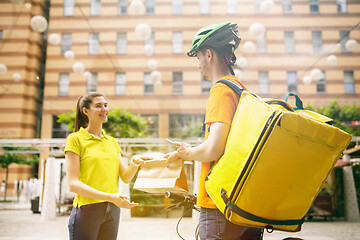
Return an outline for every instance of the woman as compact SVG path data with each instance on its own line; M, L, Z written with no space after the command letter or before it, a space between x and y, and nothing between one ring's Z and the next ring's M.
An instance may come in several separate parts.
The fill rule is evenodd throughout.
M132 158L131 163L127 168L122 162L120 155L121 151L117 141L112 137L106 134L102 128L103 123L107 123L109 110L107 103L103 94L94 92L91 92L79 98L77 105L75 125L75 132L70 134L67 139L65 146L66 170L67 178L70 191L76 193L68 226L69 230L70 239L84 239L89 240L94 239L115 240L117 237L120 213L120 208L131 208L137 206L137 203L130 202L128 197L121 195L118 191L119 175L123 182L128 183L134 176L139 166L149 159L144 157L136 156Z

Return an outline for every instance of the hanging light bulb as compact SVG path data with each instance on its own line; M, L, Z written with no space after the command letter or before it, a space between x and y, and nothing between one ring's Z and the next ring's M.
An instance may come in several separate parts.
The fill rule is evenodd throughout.
M22 77L21 76L19 73L14 73L13 76L13 80L16 82L20 81Z
M92 75L91 72L87 71L86 70L83 74L83 77L87 80L89 80L90 79Z
M162 81L160 80L156 80L158 81L155 81L154 85L157 86L161 86L162 85Z
M334 66L336 65L338 60L336 56L334 55L329 55L326 60L327 62L330 66Z
M59 34L53 33L48 37L48 42L53 45L57 45L60 44L61 40Z
M323 78L323 74L321 70L317 68L313 69L310 73L311 79L314 81L318 81L322 79Z
M0 75L5 75L7 71L7 66L4 64L0 64Z
M150 78L154 83L158 81L161 81L162 75L159 71L152 71L150 75Z
M349 40L345 43L345 48L349 51L354 51L358 46L358 44L356 40L351 39Z
M150 59L148 62L148 67L152 70L156 70L157 66L158 68L158 64L157 60L153 59Z
M73 51L69 50L68 50L64 52L64 55L65 59L70 60L74 59L75 55Z
M73 71L76 73L80 74L84 72L85 68L84 64L81 62L75 62L73 65Z
M247 62L246 58L242 57L239 57L236 61L235 65L236 64L239 68L245 68L247 64Z
M254 43L250 41L246 41L243 46L243 52L246 53L250 53L255 52L255 50L256 48Z
M138 0L133 0L130 5L129 8L130 12L136 15L139 15L144 14L145 10L145 7L142 1Z
M45 32L48 26L48 24L46 18L40 15L36 15L31 18L30 25L33 30L40 33Z
M262 1L262 2L260 6L260 10L261 12L266 14L271 13L275 5L273 1L271 0L266 0Z
M309 76L304 76L303 79L302 78L304 84L307 85L311 84L312 80L313 79Z
M146 56L152 56L154 53L154 49L153 45L149 44L147 44L144 46L144 50L143 51Z
M251 37L258 39L258 38L262 38L265 34L265 26L261 23L253 23L249 28L249 33Z
M148 40L151 36L151 29L147 24L141 23L143 24L138 24L135 29L135 33L140 39L144 40Z

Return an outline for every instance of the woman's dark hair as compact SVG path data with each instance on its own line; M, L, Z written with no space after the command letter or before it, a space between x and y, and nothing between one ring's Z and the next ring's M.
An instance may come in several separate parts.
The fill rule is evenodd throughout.
M87 109L89 109L93 99L97 97L105 97L104 94L97 92L88 92L88 93L78 99L76 110L75 127L75 132L77 132L81 127L86 128L88 124L89 121L87 116L83 113L82 109L85 107Z

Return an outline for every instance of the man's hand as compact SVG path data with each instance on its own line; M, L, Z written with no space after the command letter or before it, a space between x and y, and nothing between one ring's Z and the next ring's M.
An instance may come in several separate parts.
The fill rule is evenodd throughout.
M176 152L178 153L178 156L173 152L165 155L166 159L167 158L169 159L168 161L169 162L177 160L179 158L183 159L184 160L192 160L189 155L189 151L191 148L192 147L188 144L183 142L174 142L168 139L166 139L167 141L178 148ZM171 160L169 158L171 157ZM170 155L167 157L166 156ZM176 158L177 156L177 159Z

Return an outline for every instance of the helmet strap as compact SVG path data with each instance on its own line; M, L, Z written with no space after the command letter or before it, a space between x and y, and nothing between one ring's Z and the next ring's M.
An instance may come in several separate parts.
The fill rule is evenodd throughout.
M232 68L232 65L234 65L236 60L236 57L234 53L233 53L231 57L231 59L230 61L227 57L223 57L222 59L224 63L228 68L232 76L233 74L235 77L235 74Z

